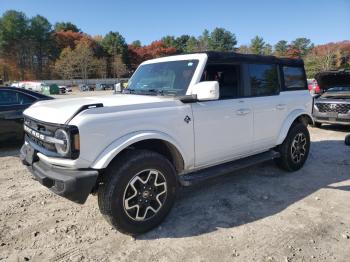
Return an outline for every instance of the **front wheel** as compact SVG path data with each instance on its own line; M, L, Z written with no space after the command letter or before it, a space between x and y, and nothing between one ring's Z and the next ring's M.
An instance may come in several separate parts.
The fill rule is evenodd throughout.
M146 150L129 150L109 165L104 175L103 181L98 190L98 201L100 210L109 223L114 226L117 230L127 234L134 235L146 232L160 224L170 210L174 202L177 189L177 183L175 170L171 163L163 156L157 153Z
M283 143L277 148L280 153L281 157L275 160L278 166L287 171L295 171L301 168L304 164L308 156L310 148L310 136L307 128L303 123L298 123L292 125Z

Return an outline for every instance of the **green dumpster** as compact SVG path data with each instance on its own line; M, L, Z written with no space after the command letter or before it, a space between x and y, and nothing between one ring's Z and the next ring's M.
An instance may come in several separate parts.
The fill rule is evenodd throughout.
M58 85L54 84L50 84L52 85L44 85L42 88L42 93L46 95L59 94L59 89Z

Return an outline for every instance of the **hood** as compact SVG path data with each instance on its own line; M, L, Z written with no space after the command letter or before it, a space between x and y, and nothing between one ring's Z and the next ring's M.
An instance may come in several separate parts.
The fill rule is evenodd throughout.
M350 71L325 71L327 72L322 72L315 75L315 78L320 88L323 92L327 91L330 88L338 86L350 86Z
M87 97L71 98L57 99L46 101L41 101L34 104L24 111L24 115L44 122L60 124L65 124L69 120L76 115L80 108L86 105L99 104L103 104L103 107L116 107L138 105L143 104L158 103L175 99L173 98L157 96L118 94L120 95L116 95L97 97ZM86 110L94 110L92 108Z

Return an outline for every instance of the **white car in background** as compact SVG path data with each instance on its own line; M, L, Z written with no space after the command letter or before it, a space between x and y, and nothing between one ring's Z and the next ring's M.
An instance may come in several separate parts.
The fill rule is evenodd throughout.
M29 90L36 92L42 92L42 88L46 85L42 82L30 81L18 81L20 82L15 82L11 84L11 87L23 88Z

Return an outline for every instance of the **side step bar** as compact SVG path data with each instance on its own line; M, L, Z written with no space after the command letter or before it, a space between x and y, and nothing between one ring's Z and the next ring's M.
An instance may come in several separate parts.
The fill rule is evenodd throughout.
M280 157L280 153L273 150L269 150L269 151L258 154L219 165L190 173L182 175L179 178L181 185L186 186L190 186L194 184L205 180L223 175L228 173L260 163Z

